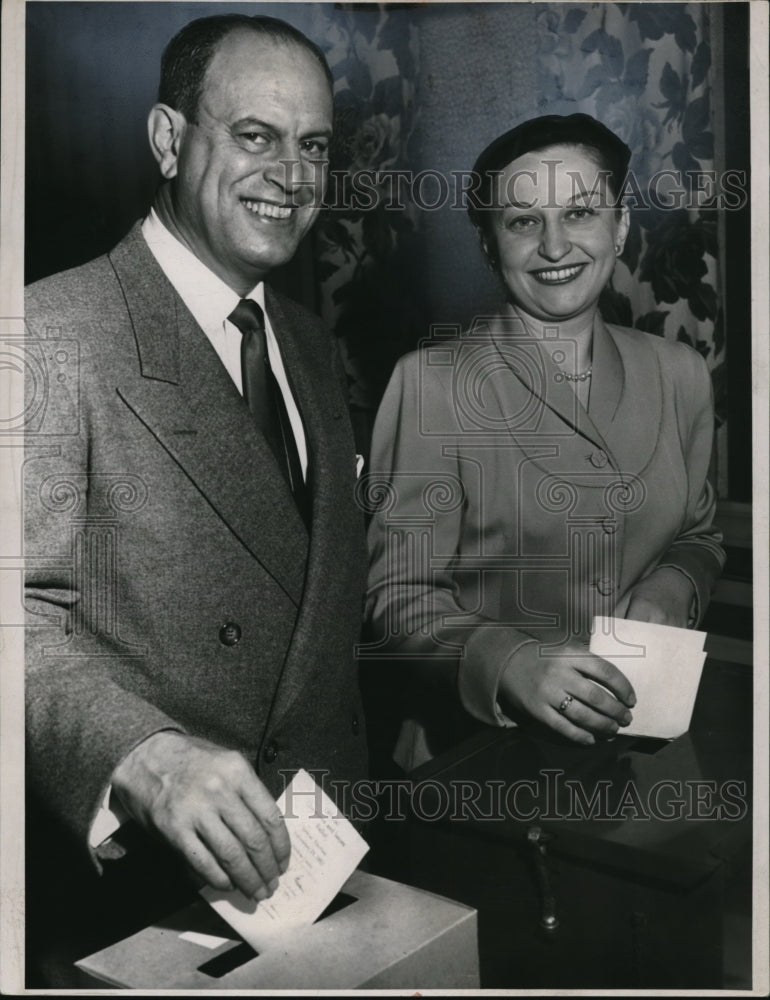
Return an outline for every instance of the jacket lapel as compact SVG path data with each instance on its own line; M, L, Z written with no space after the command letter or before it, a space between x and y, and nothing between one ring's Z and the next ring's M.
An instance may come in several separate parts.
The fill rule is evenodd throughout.
M136 339L142 378L121 384L117 391L209 502L214 510L296 604L301 603L308 546L307 534L292 497L267 444L257 429L247 407L208 340L177 295L147 247L138 227L109 255L123 290Z
M312 472L313 511L303 607L284 668L271 714L272 722L284 716L300 693L307 688L309 664L314 661L318 637L326 627L329 614L339 614L339 606L331 596L335 579L347 577L337 569L340 559L357 559L363 564L363 529L356 530L362 516L354 501L355 456L351 435L346 433L348 414L342 393L330 393L328 378L330 346L327 334L313 336L303 320L291 317L283 303L267 289L266 305L297 403L303 417ZM347 592L343 597L357 605L359 594ZM354 546L360 534L360 550Z
M599 347L597 384L603 391L597 395L597 411L595 419L603 431L606 442L606 450L615 457L618 467L629 473L640 473L648 464L658 443L663 415L662 374L650 339L653 335L611 326L602 325L598 341ZM605 380L605 364L610 367ZM593 400L588 408L593 412Z
M559 349L559 340L543 341L531 336L514 316L506 315L490 321L488 329L504 363L520 383L548 409L542 412L541 429L544 434L559 427L546 417L548 412L570 426L582 437L609 455L615 468L630 473L640 472L650 459L657 442L661 419L662 397L661 381L655 354L643 335L606 325L597 314L593 329L592 380L588 411L581 405L568 381L560 377L560 366L553 358L554 351ZM529 443L538 445L536 434ZM502 412L512 411L508 404ZM526 363L516 363L517 356Z
M597 314L593 331L592 360L592 383L588 409L588 415L594 428L605 440L610 431L624 391L624 383L625 375L619 352L604 323Z
M316 421L314 417L320 404L316 394L315 383L312 377L312 353L305 341L305 332L290 320L276 295L269 286L265 283L265 305L272 329L279 346L287 379L302 421L306 441L308 461L308 485L311 495L315 494L316 478L314 474L315 454L318 446Z
M569 382L564 378L560 368L570 361L559 360L561 351L569 359L571 346L570 341L561 341L557 337L544 341L531 335L518 318L511 314L496 319L489 325L493 341L506 365L528 392L538 399L548 411L556 416L579 434L601 448L606 447L602 434L579 401ZM547 412L541 411L540 428L545 434L549 427L559 427L547 419ZM530 443L537 444L536 438Z

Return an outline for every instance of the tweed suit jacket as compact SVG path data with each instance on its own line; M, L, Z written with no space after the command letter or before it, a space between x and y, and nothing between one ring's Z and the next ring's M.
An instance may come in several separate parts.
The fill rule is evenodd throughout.
M84 841L116 764L151 733L171 727L244 752L274 796L284 788L283 770L320 769L333 778L353 780L363 773L365 740L353 653L359 631L365 570L362 519L354 501L355 457L340 369L331 338L316 318L268 289L267 306L306 430L313 501L312 526L308 534L274 458L219 358L150 253L137 225L110 254L29 287L27 298L27 332L48 386L40 434L29 437L24 475L27 632L28 786ZM38 378L27 394L33 410L40 387ZM59 380L54 373L65 354L70 358Z
M588 638L594 614L624 617L634 585L660 566L673 566L695 587L694 623L701 619L724 560L720 534L713 523L715 496L707 478L714 432L710 377L703 359L687 345L595 321L589 410L582 407L561 369L571 370L569 341L531 339L511 313L481 322L459 340L436 340L398 363L375 424L368 491L375 509L369 531L371 561L367 607L373 638L369 653L409 658L418 673L452 673L456 697L470 716L493 725L512 725L497 699L499 677L520 648L537 640L557 649L565 641Z

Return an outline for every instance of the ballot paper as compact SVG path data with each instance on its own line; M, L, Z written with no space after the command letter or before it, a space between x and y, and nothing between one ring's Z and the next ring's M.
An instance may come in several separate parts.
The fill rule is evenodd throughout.
M703 650L706 633L687 629L617 618L594 617L589 651L611 662L626 676L634 689L638 701L632 710L633 720L629 726L621 729L621 734L673 739L688 731L706 654Z
M299 770L278 801L278 806L285 820L291 843L291 857L288 869L280 878L279 885L272 897L261 902L248 898L238 891L221 892L208 887L201 889L201 894L224 920L258 953L277 946L287 930L312 923L332 901L368 850L368 846L334 803L306 771Z

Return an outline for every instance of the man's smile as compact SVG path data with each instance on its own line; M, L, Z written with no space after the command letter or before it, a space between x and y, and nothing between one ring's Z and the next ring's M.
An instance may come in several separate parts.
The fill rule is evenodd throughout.
M241 201L251 214L263 218L274 220L286 220L290 218L295 210L294 207L279 205L275 203L243 198Z

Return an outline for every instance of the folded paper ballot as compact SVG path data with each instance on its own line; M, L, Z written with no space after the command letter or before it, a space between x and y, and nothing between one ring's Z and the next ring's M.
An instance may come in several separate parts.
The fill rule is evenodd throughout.
M280 878L279 886L271 898L259 903L237 891L221 892L205 886L200 893L217 912L255 950L262 952L278 945L284 932L294 927L312 924L334 898L368 850L368 846L334 803L306 771L299 770L278 801L278 806L285 820L291 843L291 857L288 869Z
M633 722L621 730L621 734L673 739L688 731L706 654L703 650L706 633L687 629L617 618L595 617L589 651L612 663L625 675L633 687L637 698L636 706L632 710Z

